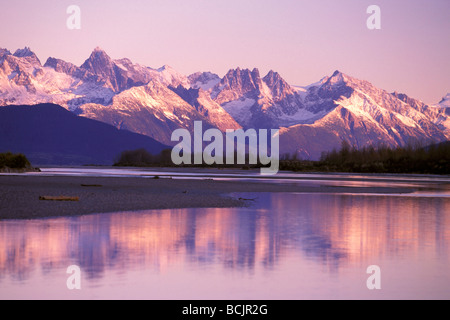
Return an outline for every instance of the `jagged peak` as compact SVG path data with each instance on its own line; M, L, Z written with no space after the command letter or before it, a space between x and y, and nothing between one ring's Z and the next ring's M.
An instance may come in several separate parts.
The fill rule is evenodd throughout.
M189 79L200 78L200 77L205 78L220 78L217 74L207 71L205 72L196 72L188 76Z
M41 63L39 59L35 53L28 47L26 47L22 49L17 49L13 55L15 57L20 59L24 58L25 59L29 62L36 67L37 66L41 66Z
M444 96L440 102L441 103L446 102L444 101L449 101L450 99L450 93L447 93L446 96Z
M334 71L334 72L330 78L344 79L346 76L345 74L338 70Z
M114 62L120 63L120 64L133 65L133 62L128 58L123 58L119 59L115 59Z
M216 80L220 81L222 79L217 74L210 72L197 72L192 74L187 77L189 81L193 82L194 81L209 81Z
M85 69L89 69L95 73L96 73L100 70L98 69L103 69L103 65L107 65L109 69L112 63L112 59L106 54L106 52L99 47L96 47L92 52L89 58L85 61L81 67L81 68Z
M33 51L28 47L24 47L23 49L17 49L13 55L16 57L27 57L35 55Z
M205 72L196 72L191 74L187 77L190 78L196 78L202 76L203 74L207 74L207 72L203 73Z
M255 77L260 78L260 72L258 68L254 68L252 71L252 75L257 76Z
M253 68L255 69L251 70L248 68L243 69L243 68L238 67L235 69L230 69L225 76L226 77L230 77L246 75L254 75L259 77L260 76L260 72L258 68Z
M448 94L442 98L442 100L436 105L444 108L450 108L450 93L446 93Z
M344 74L338 70L337 71L336 69L331 77L336 77Z
M346 83L351 79L350 77L338 70L336 70L332 75L332 76L327 78L325 82L326 83L333 85L345 84Z
M45 66L47 66L48 64L65 63L69 63L61 59L53 57L49 57L44 65Z
M102 49L102 48L98 46L94 48L93 52L104 52L106 51Z
M225 82L233 82L233 84L236 80L238 84L239 83L244 82L244 83L248 82L253 83L253 85L257 87L261 85L262 81L259 70L258 68L254 68L253 70L248 69L242 69L239 67L235 69L230 69L221 82L222 84Z
M226 77L234 76L235 75L240 74L242 70L240 69L242 68L238 67L234 69L230 69L225 76Z
M156 70L159 72L170 71L175 71L175 69L168 65L164 65Z
M99 58L105 59L111 61L113 61L112 60L108 54L102 48L98 47L96 47L92 52L88 60L87 61Z
M182 74L178 71L172 67L168 65L165 65L160 68L155 70L158 72L162 74L164 75L162 76L168 77L166 76L177 78L186 78L187 81L187 77L183 74Z
M58 65L57 64L61 62L62 60L52 57L49 57L46 61L44 65L44 67L49 67L54 68Z
M77 69L78 71L78 67L73 64L69 62L64 61L64 60L52 57L49 57L45 63L44 66L45 67L51 68L58 72L60 72L72 75Z
M4 48L0 48L0 56L11 55L11 53L8 49Z
M406 94L397 92L397 90L390 94L392 95L401 101L415 108L418 107L423 106L427 105L426 104L419 100L411 97Z
M413 100L415 99L413 99L406 94L396 91L394 91L394 92L390 94L392 95L401 101L406 102L404 103L408 103L408 101Z
M239 67L235 69L230 69L223 78L222 81L224 81L226 79L235 78L233 77L237 77L241 74L241 70Z
M271 70L270 70L266 76L265 76L263 80L266 81L276 82L281 81L286 82L281 76L278 72Z
M288 83L278 72L271 70L270 70L268 74L263 78L263 80L269 87L273 88L274 86L278 86L280 85L286 88L292 87Z

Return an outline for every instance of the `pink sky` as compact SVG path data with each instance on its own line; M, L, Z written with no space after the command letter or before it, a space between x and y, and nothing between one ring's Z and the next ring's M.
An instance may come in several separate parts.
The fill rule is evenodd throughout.
M185 74L201 71L212 71L222 76L231 68L259 68L263 75L271 69L278 71L291 85L307 85L333 73L337 69L349 75L366 80L385 90L402 92L429 103L437 103L450 89L450 0L341 0L160 0L114 0L110 1L92 0L14 0L3 4L0 13L0 46L11 51L28 46L37 54L43 63L51 56L81 65L95 47L100 46L113 58L128 57L134 62L157 68L167 64ZM366 28L367 6L377 4L381 9L382 29L370 31ZM66 8L74 3L81 8L81 30L68 30Z

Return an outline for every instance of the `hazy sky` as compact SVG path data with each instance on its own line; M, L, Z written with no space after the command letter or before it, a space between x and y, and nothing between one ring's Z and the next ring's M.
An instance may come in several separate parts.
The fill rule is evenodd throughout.
M249 68L258 67L264 76L271 68L279 73L292 85L305 85L315 82L337 69L349 75L369 81L383 89L402 92L429 103L437 103L450 89L450 0L214 0L1 0L0 23L0 46L11 51L28 46L37 54L43 64L50 55L80 65L87 59L94 48L99 45L113 58L128 57L134 62L157 68L167 64L185 74L201 71L212 71L222 76L231 68ZM81 8L81 30L70 30L66 27L67 7L74 4ZM381 30L369 30L366 25L368 6L374 4L381 7Z

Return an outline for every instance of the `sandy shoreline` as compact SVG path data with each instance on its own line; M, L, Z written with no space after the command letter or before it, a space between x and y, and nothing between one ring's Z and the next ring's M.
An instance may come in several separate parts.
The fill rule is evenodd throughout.
M159 209L190 208L236 207L248 205L248 203L230 195L231 193L250 192L272 192L371 193L408 193L414 190L403 188L345 187L324 186L320 187L295 186L261 182L255 183L245 183L238 181L189 180L181 179L154 179L119 177L80 177L58 176L51 177L41 176L18 176L0 176L0 219L31 219L61 216L73 216L97 213ZM46 201L38 200L43 196L56 196L79 197L79 201L72 202Z

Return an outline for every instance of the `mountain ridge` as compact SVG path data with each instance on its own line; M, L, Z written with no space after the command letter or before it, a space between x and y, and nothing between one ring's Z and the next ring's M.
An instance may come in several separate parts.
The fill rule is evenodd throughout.
M186 76L167 65L157 69L137 64L126 58L112 59L102 48L96 48L80 67L51 56L43 66L29 47L15 51L14 56L8 49L0 49L0 105L20 104L56 103L84 118L92 118L120 128L149 136L165 144L170 144L171 131L180 128L192 129L194 121L204 121L206 127L216 127L223 131L227 129L250 128L260 129L281 128L281 152L293 153L306 158L317 159L321 152L336 148L345 140L357 147L383 143L395 147L417 141L436 143L450 139L450 113L447 104L449 100L448 95L437 105L431 106L400 93L390 93L376 87L368 81L354 78L338 70L307 87L292 87L280 74L272 69L263 77L257 68L249 69L230 69L222 78L210 72L199 72Z
M0 152L8 151L25 154L34 165L84 165L88 164L105 165L112 165L119 154L125 150L144 149L151 153L157 154L168 147L148 137L123 130L119 130L107 124L90 119L79 117L60 106L53 104L40 104L32 106L18 105L13 105L0 108Z

